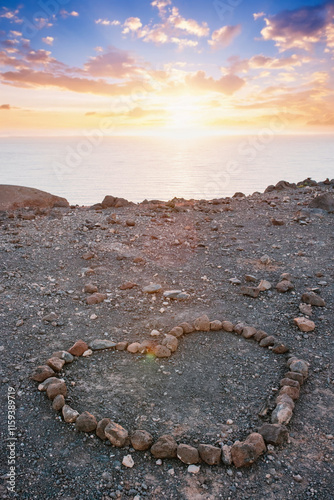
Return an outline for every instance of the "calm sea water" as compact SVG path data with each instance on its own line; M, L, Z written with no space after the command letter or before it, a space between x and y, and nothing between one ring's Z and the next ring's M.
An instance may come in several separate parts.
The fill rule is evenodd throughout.
M294 183L309 176L318 181L334 177L334 136L280 136L272 137L240 136L225 136L182 140L140 137L121 137L105 138L99 143L93 143L86 138L69 137L65 138L0 138L0 184L13 184L38 188L66 198L73 204L91 204L99 202L107 195L122 197L137 202L147 199L169 200L175 196L188 198L207 199L233 195L237 190L249 194L255 191L262 191L269 185L283 179Z

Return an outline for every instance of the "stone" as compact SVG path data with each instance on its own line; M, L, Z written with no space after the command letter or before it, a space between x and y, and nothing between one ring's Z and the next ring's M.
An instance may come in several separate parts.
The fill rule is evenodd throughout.
M81 257L82 259L87 261L93 259L95 256L96 255L92 252L88 252L84 253Z
M271 219L271 221L272 225L277 226L282 226L286 223L282 220L280 219L276 219L275 218Z
M291 379L287 378L283 378L280 382L280 386L288 386L300 388L300 385L298 381L296 380Z
M58 351L52 354L52 358L55 357L57 357L65 361L65 364L68 364L73 362L74 358L74 356L67 351Z
M276 285L276 287L277 291L281 293L285 293L289 291L294 289L294 285L289 281L288 280L284 280L280 282Z
M256 342L262 342L260 341L269 336L268 335L266 332L265 332L261 330L257 330L257 331L254 336L254 340L258 341Z
M168 334L174 336L178 338L182 336L184 332L184 331L183 327L177 326L178 327L174 327Z
M254 443L246 440L244 442L236 441L233 445L231 449L232 463L238 468L242 467L249 466L255 462L259 456L258 452L259 446L259 442Z
M258 344L262 347L267 347L274 346L274 345L276 341L275 337L271 336L268 336L264 338Z
M42 382L47 379L51 377L54 377L56 374L49 365L43 365L42 366L38 366L33 372L31 376L32 380L39 382Z
M79 415L79 413L75 410L70 407L71 406L65 405L64 405L62 409L62 411L63 417L65 422L70 423L74 423L78 417Z
M229 281L231 284L236 285L241 285L241 282L238 278L234 277L235 278L230 278Z
M76 420L76 430L79 432L84 432L89 433L94 431L97 427L97 423L96 419L92 414L87 411L85 411L78 416Z
M316 326L314 322L304 317L297 317L299 318L294 318L294 322L295 324L301 331L306 332L310 332L315 330Z
M179 444L177 448L177 457L184 463L188 465L195 464L199 462L199 453L197 449L189 445L185 444Z
M96 430L96 434L102 441L106 440L107 438L105 434L105 428L111 423L111 419L109 418L104 418L98 422L97 425Z
M38 189L13 185L0 185L0 211L8 211L23 208L45 209L59 207L69 207L69 203L65 198L59 197Z
M281 282L282 281L286 280L292 282L293 280L293 276L289 273L282 273L280 277Z
M326 193L316 197L310 202L309 207L310 208L316 208L324 210L330 213L334 213L334 197L330 193Z
M88 345L82 340L78 340L80 341L75 342L75 344L67 351L74 356L78 356L76 357L82 356L83 353L89 349Z
M132 344L128 345L127 350L128 352L133 353L133 354L138 353L139 350L141 346L142 345L138 342L134 342L136 343L130 343Z
M249 296L253 298L257 298L258 297L260 293L260 289L256 287L242 286L240 290L243 295Z
M57 320L58 319L58 315L54 312L52 312L42 318L42 321L48 322L52 322Z
M254 327L246 326L243 328L242 335L243 337L247 339L248 339L254 336L257 330Z
M291 407L288 405L283 403L279 403L275 408L271 416L271 422L274 424L281 424L285 425L289 423L292 417L293 413Z
M282 394L277 396L276 401L277 404L284 404L287 406L288 406L293 410L295 406L294 402L290 396L286 394Z
M221 456L223 464L228 466L232 465L232 459L231 450L232 446L227 445L223 445L222 448L222 452Z
M245 275L245 281L248 282L256 282L257 280L257 278L255 276L251 275L247 275L249 274Z
M285 374L285 378L286 378L298 381L301 387L301 384L302 386L304 380L304 376L301 374L303 373L293 372L290 371Z
M199 455L202 460L209 465L217 465L220 463L221 459L221 455L222 453L220 448L210 445L204 444L200 444L198 449Z
M291 372L296 372L302 374L305 380L308 376L308 365L305 361L297 359L295 360L293 360L289 367Z
M133 203L123 198L120 198L109 195L106 195L101 204L102 208L102 209L113 208L120 208L129 206L133 204Z
M101 303L108 298L106 294L98 293L96 292L86 298L86 303L89 305L95 305Z
M213 320L215 321L210 322L210 330L213 331L218 331L222 330L222 322L218 320Z
M151 284L143 288L143 292L146 293L151 294L160 292L162 290L162 286L159 284Z
M233 322L232 324L230 321L222 321L222 327L224 331L229 332L233 332L234 328Z
M269 256L265 254L266 255L264 255L259 259L261 264L265 265L269 265L271 262L271 260Z
M54 382L47 387L46 392L47 396L50 400L54 400L57 395L63 395L65 398L67 394L67 389L66 385L64 381L59 380L56 382Z
M172 352L171 351L169 348L163 345L156 345L152 350L154 355L158 358L166 358L170 357Z
M118 342L116 345L116 350L118 351L122 351L126 350L129 344L127 343L129 342L123 341L122 342Z
M309 305L319 307L325 307L326 305L324 299L314 292L307 292L302 295L302 302Z
M198 474L200 471L200 466L193 465L189 465L188 470L187 468L188 473L194 474Z
M182 290L168 290L163 293L163 295L165 298L172 299L176 300L178 297L182 292Z
M306 316L311 316L313 313L312 306L309 304L302 303L299 305L299 309L302 314Z
M136 430L132 433L131 438L131 444L134 449L140 451L145 451L152 447L153 442L153 438L151 434L148 432L144 430Z
M260 428L258 432L263 436L265 442L272 445L277 446L285 444L288 440L289 435L287 430L285 426L278 424L270 424L266 423Z
M103 339L96 339L89 343L89 346L92 351L104 350L109 349L115 349L117 344L111 340Z
M64 381L63 379L60 379L56 377L52 377L45 379L42 383L38 385L38 390L41 392L45 392L48 386L52 384L50 383L58 382L59 380Z
M60 411L63 407L65 404L65 399L63 395L61 394L60 394L56 396L53 401L52 408L56 411Z
M136 224L135 220L129 219L127 219L125 223L126 225L126 226L130 227L134 227Z
M93 353L94 352L90 349L89 349L85 351L82 356L85 357L90 357Z
M162 435L151 448L151 452L153 456L157 459L172 458L176 458L177 454L177 450L178 446L173 436L169 435Z
M107 438L111 443L113 445L117 447L123 447L127 445L129 441L129 438L128 431L118 424L112 421L105 427L104 431L105 435Z
M131 455L127 455L123 457L122 464L123 465L128 468L133 468L134 466L134 461Z
M126 282L119 286L120 290L130 290L137 286L138 285L132 282Z
M272 352L274 352L276 354L283 354L289 352L289 348L286 345L278 343L273 347Z
M87 283L84 288L84 292L89 294L93 294L97 292L98 292L98 290L97 286L96 286L91 283Z
M167 347L171 352L175 352L177 350L178 346L178 340L175 336L166 334L164 339L162 343L162 345Z
M47 365L51 367L50 368L56 372L60 372L65 364L65 360L61 359L57 357L52 357L47 361Z
M287 386L283 386L280 391L279 393L280 395L285 394L286 394L291 397L291 399L295 400L299 399L300 393L300 392L299 388L295 387Z
M201 317L197 318L194 322L194 326L196 331L202 331L206 332L210 331L210 321L207 315L202 315Z
M256 453L258 457L266 451L266 446L263 438L261 434L254 432L249 435L245 441L245 443L249 443L253 445L255 447Z
M262 292L269 290L273 287L272 286L270 282L266 280L261 280L257 288Z
M184 334L189 334L194 332L195 331L194 326L186 322L182 322L177 328L182 328Z
M242 323L236 323L238 324L234 325L233 331L239 335L241 335L246 325Z

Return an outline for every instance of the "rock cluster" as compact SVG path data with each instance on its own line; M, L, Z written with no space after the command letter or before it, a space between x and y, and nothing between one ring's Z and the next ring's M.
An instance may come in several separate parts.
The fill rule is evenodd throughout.
M280 382L280 389L276 398L276 405L271 414L271 423L266 423L256 432L251 432L244 441L237 441L231 446L225 445L218 447L203 442L196 447L183 443L178 444L173 436L167 434L160 437L154 442L153 436L147 430L137 429L131 432L109 418L97 421L94 415L86 411L80 413L66 404L67 389L64 379L58 378L64 367L78 357L108 349L125 350L134 354L152 354L159 358L169 357L179 348L179 340L185 335L195 331L232 332L245 338L254 340L261 347L270 349L277 354L283 354L289 351L288 347L278 341L275 337L253 327L240 323L235 325L227 320L210 320L206 314L194 319L193 324L185 322L175 327L167 334L160 344L155 339L129 344L123 341L117 344L110 340L102 340L96 339L88 343L80 339L67 351L60 351L53 354L46 364L36 367L30 378L40 383L38 387L39 391L44 392L52 402L53 410L61 412L65 422L74 424L77 432L94 433L103 441L108 440L113 446L121 448L131 445L134 450L144 451L149 450L156 459L175 458L192 467L202 461L209 465L232 464L238 468L252 465L266 450L268 445L280 446L288 440L288 431L286 426L291 420L296 401L300 396L301 386L307 378L309 366L307 362L292 355L288 356L287 364L288 370ZM133 467L134 463L132 458L129 454L122 463L127 467Z

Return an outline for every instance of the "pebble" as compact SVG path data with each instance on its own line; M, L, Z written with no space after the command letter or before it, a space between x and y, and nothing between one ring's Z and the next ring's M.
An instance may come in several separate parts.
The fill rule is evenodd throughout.
M206 332L210 331L210 321L207 315L202 315L201 317L197 318L194 322L194 324L195 330L199 331L203 331Z
M161 291L162 290L162 286L159 284L151 284L147 286L146 285L143 289L143 292L150 294L157 293Z
M317 294L313 292L307 292L302 295L302 302L309 305L319 307L325 307L326 305L324 299Z
M237 278L230 278L229 281L231 284L237 285L241 285L241 281Z
M241 287L241 293L244 295L249 296L253 298L257 298L258 297L260 293L260 289L258 287L254 287L245 286Z
M294 318L294 322L295 324L301 331L306 332L314 331L316 327L316 326L314 322L304 317L297 317L299 318Z
M193 465L189 465L188 470L187 468L188 473L194 474L198 474L200 471L200 466Z
M82 356L85 357L90 357L93 353L94 352L90 349L89 349L85 351Z
M271 261L270 257L266 254L262 256L261 256L260 260L259 258L261 264L268 265L272 262Z
M155 337L156 337L160 336L160 332L156 330L152 330L150 333L150 336Z
M123 465L128 468L133 468L134 464L135 464L133 459L131 455L127 455L123 457L122 464Z
M115 349L117 344L111 340L103 339L96 339L89 343L89 346L92 351L96 351L108 349Z

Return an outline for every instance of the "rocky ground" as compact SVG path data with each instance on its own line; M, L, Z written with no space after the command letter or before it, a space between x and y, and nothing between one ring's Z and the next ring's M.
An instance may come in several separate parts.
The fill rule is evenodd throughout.
M135 205L111 199L109 206L53 208L2 212L0 217L1 265L0 297L1 417L2 444L0 497L43 500L57 498L66 500L161 499L334 499L333 436L334 432L333 247L333 212L307 208L316 195L333 192L334 183L318 184L307 181L297 187L284 184L263 194L210 201L174 200L168 203L151 202ZM175 459L157 460L150 453L114 447L92 434L77 433L74 424L66 424L29 375L36 366L44 363L56 351L69 349L76 340L108 339L118 342L144 342L155 329L161 336L183 321L192 322L203 313L212 319L246 323L273 335L309 364L309 377L304 384L289 427L289 442L285 446L269 447L256 463L246 469L228 465L209 466L202 462L195 474L188 471L188 466ZM218 332L195 332L183 338L176 353L164 359L112 350L78 358L65 369L65 377L69 390L67 403L80 412L87 410L99 418L108 417L129 429L146 429L156 439L163 434L172 434L178 443L224 445L245 437L268 421L280 380L286 371L287 354L277 355L236 333ZM15 456L6 445L8 393L13 390L16 405ZM325 300L325 307L300 307L302 294L313 290ZM15 493L8 491L9 457L16 460ZM315 323L315 330L302 332L293 321L301 316ZM89 304L87 285L92 285L103 295L101 303ZM249 296L243 286L257 287L261 280L269 281L271 288ZM283 273L289 273L292 286L284 294L276 289ZM186 292L175 300L163 296L168 289ZM135 465L130 469L121 463L130 454ZM146 293L145 287L158 284L156 293Z

